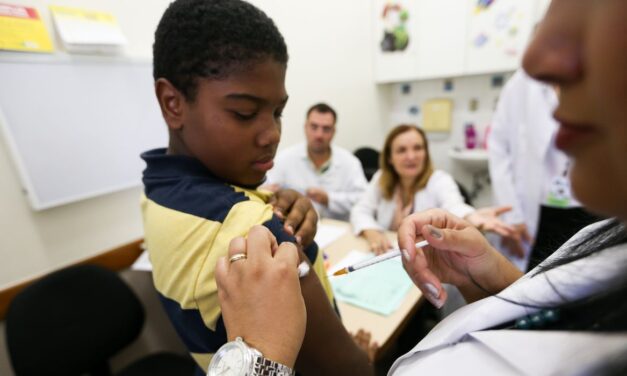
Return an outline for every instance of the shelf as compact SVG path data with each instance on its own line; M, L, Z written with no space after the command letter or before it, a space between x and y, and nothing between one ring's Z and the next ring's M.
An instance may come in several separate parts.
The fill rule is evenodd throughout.
M476 170L487 169L488 165L488 153L486 149L459 149L451 149L448 154L450 158L468 168Z

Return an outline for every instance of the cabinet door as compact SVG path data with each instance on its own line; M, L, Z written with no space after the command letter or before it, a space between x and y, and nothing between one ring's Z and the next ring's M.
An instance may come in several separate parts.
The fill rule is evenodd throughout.
M398 0L394 1L384 0L374 0L374 35L373 39L375 55L375 78L378 83L406 81L418 79L417 58L418 49L415 36L418 24L416 0Z
M418 49L417 58L418 77L422 79L457 76L464 74L464 60L467 24L469 9L469 0L417 0L417 32L416 36Z
M468 29L466 43L466 56L465 73L472 74L515 70L519 67L525 49L533 29L537 8L537 0L495 0L491 2L476 0L469 0L473 5L469 8L468 19Z

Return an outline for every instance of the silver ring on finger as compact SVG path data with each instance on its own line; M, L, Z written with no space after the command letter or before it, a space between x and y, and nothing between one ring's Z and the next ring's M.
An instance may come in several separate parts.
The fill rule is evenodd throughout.
M246 253L238 253L236 254L235 254L229 258L229 261L231 264L236 261L246 259L247 257Z

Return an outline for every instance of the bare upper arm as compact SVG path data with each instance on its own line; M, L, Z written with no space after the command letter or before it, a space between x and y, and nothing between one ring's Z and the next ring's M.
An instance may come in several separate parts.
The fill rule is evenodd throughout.
M374 375L374 368L369 364L367 356L355 343L344 327L339 317L330 303L319 279L315 273L311 272L305 277L301 278L301 289L305 301L307 316L306 334L296 364L298 372L305 375L344 375L348 374L365 375ZM301 260L306 258L301 251Z

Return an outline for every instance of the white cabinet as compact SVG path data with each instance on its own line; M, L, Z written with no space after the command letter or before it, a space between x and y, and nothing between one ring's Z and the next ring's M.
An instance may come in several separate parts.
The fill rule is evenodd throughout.
M417 0L417 13L414 17L417 21L417 32L415 36L417 43L417 52L415 62L417 69L416 78L421 79L456 76L464 74L464 46L466 39L467 18L468 11L467 0Z
M406 81L515 70L519 65L536 20L544 11L550 0L374 0L374 13L375 73L376 81L380 83Z

